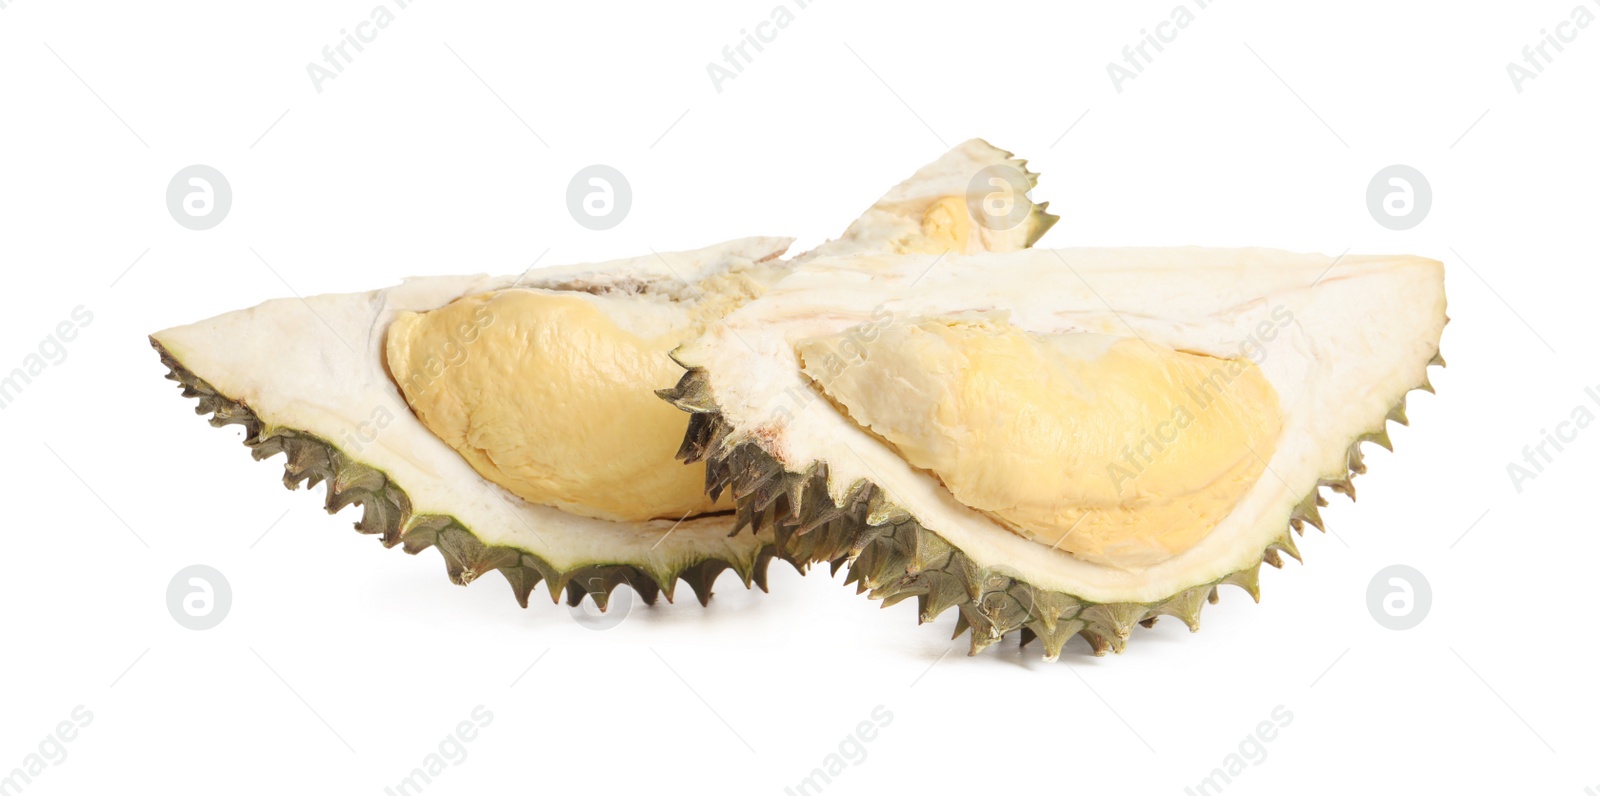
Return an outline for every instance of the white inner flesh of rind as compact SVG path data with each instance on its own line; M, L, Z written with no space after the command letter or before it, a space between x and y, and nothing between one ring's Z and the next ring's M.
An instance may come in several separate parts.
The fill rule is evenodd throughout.
M1388 410L1423 382L1446 320L1442 265L1435 261L1407 256L1348 256L1341 259L1260 249L1191 249L1038 249L1003 255L829 258L809 263L678 354L681 363L708 369L714 398L733 427L730 443L757 439L793 472L826 460L836 501L859 479L873 481L929 529L961 549L980 566L1012 572L1032 584L1099 602L1155 601L1259 563L1263 550L1286 529L1291 509L1325 476L1343 476L1349 443L1365 432L1381 428ZM1266 353L1253 357L1279 395L1285 426L1267 471L1209 536L1172 559L1141 569L1125 570L1092 564L1024 539L958 502L932 476L911 467L818 395L799 369L794 343L892 317L902 319L973 312L1008 312L1011 324L1043 334L1079 331L1140 337L1155 345L1219 357L1250 355L1253 339Z
M555 508L529 503L478 475L459 454L428 430L412 413L384 366L384 332L398 313L436 309L462 297L517 285L534 288L582 277L588 285L695 280L780 256L791 241L784 238L747 238L695 251L537 270L520 277L455 276L410 279L400 285L372 292L280 299L153 335L187 368L229 398L245 403L267 426L306 431L334 445L352 459L378 469L410 497L414 515L452 515L487 545L523 549L562 569L600 563L629 563L667 573L710 556L731 560L750 560L765 542L746 534L728 537L733 519L726 515L626 523L580 517ZM687 323L687 308L663 298L603 296L566 292L614 308L608 313L620 323L642 331Z

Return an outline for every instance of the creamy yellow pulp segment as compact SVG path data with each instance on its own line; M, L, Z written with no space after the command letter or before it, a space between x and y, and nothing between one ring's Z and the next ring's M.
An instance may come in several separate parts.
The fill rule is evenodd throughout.
M1083 333L1036 335L1001 321L938 319L888 322L869 335L851 333L803 341L796 347L807 376L852 420L895 448L910 465L934 474L959 502L982 512L1025 537L1092 562L1126 568L1144 567L1182 553L1207 535L1263 473L1283 423L1276 392L1249 358L1219 358L1161 348L1136 338Z
M413 411L429 430L461 454L479 474L525 499L585 516L616 520L676 519L730 507L705 496L703 464L686 465L673 458L685 434L689 416L658 398L653 390L674 384L683 371L667 355L699 326L692 317L655 335L625 329L587 294L512 289L466 297L431 312L404 314L392 323L386 339L387 364Z

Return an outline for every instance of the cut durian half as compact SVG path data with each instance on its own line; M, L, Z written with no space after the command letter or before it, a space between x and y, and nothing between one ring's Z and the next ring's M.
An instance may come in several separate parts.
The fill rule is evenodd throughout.
M917 597L924 623L955 606L974 653L1016 630L1025 642L1040 637L1051 660L1074 634L1084 636L1097 654L1122 650L1133 626L1169 614L1197 629L1201 606L1225 583L1240 586L1257 599L1259 565L1299 554L1290 529L1321 525L1319 486L1354 495L1350 476L1364 471L1359 444L1369 440L1388 447L1387 420L1403 421L1406 392L1426 388L1446 319L1442 265L1417 257L1307 255L1259 249L1041 249L994 255L816 259L674 356L689 371L663 397L692 414L680 456L706 463L709 495L732 494L740 527L775 533L780 553L796 561L850 565L849 581L887 603Z
M678 274L693 284L726 272L756 270L784 253L788 239L750 238L695 251L537 271L522 278L473 276L420 278L378 291L277 300L152 335L152 342L188 396L200 398L199 414L214 413L212 425L244 424L247 444L258 459L285 452L285 485L328 483L326 506L331 513L352 504L364 507L357 529L414 553L436 545L444 556L451 580L463 585L494 569L504 573L524 606L531 590L544 580L554 599L579 600L588 592L602 605L617 584L626 582L650 600L659 588L671 597L678 579L687 579L702 600L709 598L711 580L729 566L747 583L761 579L770 553L768 539L728 537L725 515L621 522L584 516L524 500L479 475L463 457L417 420L387 369L386 332L398 318L445 307L460 299L511 290L578 296L600 308L634 295L639 305L661 309L673 301L640 286L683 289ZM464 353L459 360L440 342L431 354L442 363L441 380L490 360L460 334Z
M673 457L689 420L653 395L678 376L667 352L702 333L786 275L793 263L781 259L790 239L748 238L703 249L531 271L518 277L457 276L421 278L371 292L283 299L151 335L161 359L214 425L241 424L257 460L285 453L285 485L328 483L327 510L363 506L357 529L414 553L437 546L453 582L467 584L491 570L505 574L521 604L541 581L553 597L576 604L588 593L603 611L614 588L628 583L649 603L684 579L704 604L719 573L733 568L745 584L765 587L765 569L774 554L770 534L732 536L732 504L705 498L703 465L686 467ZM893 190L846 234L852 251L930 248L921 230L940 236L950 226L942 212L985 168L1026 172L1022 161L981 141L960 145ZM999 248L1030 237L976 235L964 239ZM1054 219L1028 203L1027 218L1041 231Z

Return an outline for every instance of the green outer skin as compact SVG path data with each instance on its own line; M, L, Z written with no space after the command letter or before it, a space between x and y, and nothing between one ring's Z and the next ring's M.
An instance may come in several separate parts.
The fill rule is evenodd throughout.
M1060 220L1059 216L1047 212L1049 201L1035 204L1028 218L1024 223L1030 226L1022 248L1026 249L1031 248ZM1027 172L1031 185L1036 187L1040 175L1031 172ZM1025 167L1028 161L1024 160L1020 163Z
M555 602L565 593L567 604L577 606L586 594L605 612L613 589L628 583L651 606L663 594L671 602L678 579L687 582L703 606L711 600L713 582L725 570L734 569L747 588L753 584L767 591L767 567L777 553L771 544L756 549L753 559L730 561L709 556L678 571L658 575L624 562L599 562L563 571L528 551L510 547L485 545L472 531L453 516L438 514L414 516L408 495L379 470L356 461L324 439L291 429L269 428L244 404L223 395L184 366L167 350L152 338L150 342L170 371L166 378L181 383L183 396L198 399L197 415L211 414L211 426L243 425L247 433L244 443L257 461L286 453L283 482L290 489L327 482L325 509L331 514L351 505L362 506L364 516L353 526L361 533L379 535L385 547L400 545L413 556L433 546L443 555L450 581L465 586L490 571L499 571L509 581L517 601L525 608L532 590L543 580Z
M1028 217L1022 223L1028 227L1021 249L1030 249L1060 220L1060 216L1048 212L1049 201L1033 204ZM1030 191L1037 186L1041 175L1027 169L1028 160L1018 158L1016 167L1023 171L1029 183ZM1000 150L1008 158L1015 158L1015 154L1008 151Z
M1032 226L1026 239L1024 248L1032 248L1037 241L1059 220L1059 217L1042 211L1048 205L1048 201L1036 208L1035 216L1029 222Z
M953 639L970 629L972 656L1016 630L1024 646L1035 638L1042 640L1046 660L1056 660L1072 635L1083 636L1096 656L1123 651L1135 623L1150 628L1161 615L1175 616L1196 632L1204 603L1219 601L1218 588L1225 583L1240 587L1259 603L1259 563L1153 602L1094 603L1067 593L1038 588L1003 568L986 569L886 498L884 491L865 478L852 484L841 504L830 497L827 462L814 462L802 472L791 471L752 439L731 440L733 430L713 398L707 371L691 367L673 389L657 391L659 396L693 416L678 456L687 462L706 461L707 492L714 497L728 489L737 507L735 533L748 526L756 533L771 528L779 556L800 568L827 561L834 572L848 563L847 583L887 606L916 596L920 623L930 622L952 606L960 611ZM1386 427L1388 419L1407 425L1404 395L1378 429L1360 435L1348 448L1344 474L1323 480L1292 510L1289 528L1263 550L1262 562L1282 567L1282 552L1301 560L1291 530L1303 535L1305 523L1325 531L1318 508L1328 504L1319 492L1322 485L1355 499L1352 476L1366 472L1359 444L1370 441L1392 450ZM1437 352L1430 364L1444 366ZM1434 391L1427 381L1415 388Z

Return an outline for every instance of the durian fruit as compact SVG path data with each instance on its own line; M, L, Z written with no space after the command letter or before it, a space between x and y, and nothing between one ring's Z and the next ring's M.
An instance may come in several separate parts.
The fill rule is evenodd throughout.
M973 654L1017 630L1023 643L1039 638L1050 660L1077 634L1098 654L1123 650L1132 627L1171 614L1196 630L1202 605L1230 583L1259 599L1258 567L1300 555L1291 531L1321 525L1322 486L1354 497L1351 476L1364 471L1360 442L1389 446L1386 421L1406 422L1405 395L1426 388L1446 319L1442 266L1410 256L1319 256L1258 249L1035 249L969 256L815 259L675 355L688 372L661 396L692 415L680 456L706 465L708 495L734 497L740 527L774 535L780 552L795 561L849 565L848 581L888 605L915 596L923 623L957 607L956 636L969 629Z
M790 239L750 237L699 250L532 271L519 277L451 276L413 279L373 292L278 300L154 334L150 339L170 373L215 425L240 424L257 460L284 453L286 487L327 482L327 511L360 504L364 513L356 528L413 553L437 546L452 580L463 585L492 570L504 574L522 605L540 582L575 606L588 593L603 611L614 588L626 582L650 603L685 579L703 604L716 577L727 568L765 589L765 568L773 556L770 534L732 537L732 505L703 494L704 468L673 459L689 420L653 394L678 378L668 354L785 276L792 263L781 259ZM1055 220L1024 197L1026 222L1005 235L970 229L946 210L964 205L973 175L990 168L1028 175L1023 162L981 141L968 141L927 166L872 207L829 251L927 251L949 238L971 250L1027 245Z

